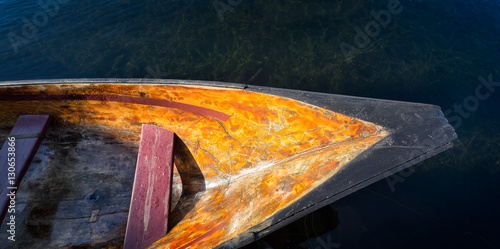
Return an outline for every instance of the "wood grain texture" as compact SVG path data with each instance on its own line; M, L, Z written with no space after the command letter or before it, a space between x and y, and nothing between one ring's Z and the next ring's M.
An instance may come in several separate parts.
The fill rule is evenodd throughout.
M7 240L6 236L0 236L0 243L6 244L8 248L34 248L72 248L76 247L87 248L122 248L130 202L139 143L117 140L107 134L112 132L101 129L92 129L79 126L54 122L46 134L25 176L18 189L16 211L16 233L19 239L14 242ZM5 222L0 229L6 231Z
M9 203L11 197L7 194L14 192L14 195L10 195L15 199L15 193L17 192L17 188L21 182L42 140L40 137L34 137L30 138L18 138L13 141L14 146L9 146L9 139L4 143L0 152L0 222L3 221L8 209ZM21 115L17 120L9 135L10 136L30 134L45 134L51 122L51 117L48 115ZM9 159L13 157L14 171L9 171ZM16 177L11 181L7 174L14 172ZM9 147L14 149L12 157L9 156Z
M158 127L150 125L143 125L135 175L126 233L124 245L124 249L141 249L145 248L154 242L166 235L168 227L168 219L170 210L173 163L174 133L168 130Z

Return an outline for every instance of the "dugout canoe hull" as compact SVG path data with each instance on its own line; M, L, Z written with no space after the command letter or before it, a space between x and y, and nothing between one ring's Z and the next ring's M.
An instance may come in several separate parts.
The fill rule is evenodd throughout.
M287 224L340 198L452 147L456 134L437 106L382 100L217 82L174 80L114 79L77 79L0 82L0 136L5 139L19 114L49 114L53 121L18 191L18 234L24 241L4 243L33 248L113 245L119 247L124 237L140 134L141 124L151 124L171 130L176 133L175 162L172 209L169 221L170 231L150 248L234 248L250 243Z

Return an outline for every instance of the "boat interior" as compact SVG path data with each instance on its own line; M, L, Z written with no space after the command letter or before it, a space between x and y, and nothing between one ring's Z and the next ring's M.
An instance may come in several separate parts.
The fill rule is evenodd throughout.
M388 131L380 126L291 99L230 88L151 84L67 84L0 86L0 137L5 140L19 115L49 114L53 120L18 190L18 231L23 237L23 244L39 247L95 246L116 243L119 247L124 237L142 126L149 123L175 132L174 169L171 212L169 219L169 233L157 243L166 247L186 248L193 245L213 247L265 221L279 210L289 205L319 185L359 154L388 135Z

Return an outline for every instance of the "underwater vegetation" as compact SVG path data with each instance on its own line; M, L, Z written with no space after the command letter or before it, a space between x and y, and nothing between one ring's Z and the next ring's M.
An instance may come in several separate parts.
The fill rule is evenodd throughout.
M196 0L184 1L169 1L154 1L132 5L134 1L113 1L101 8L91 7L96 2L72 3L71 8L81 9L86 18L72 27L75 32L69 33L68 42L48 50L42 49L50 44L36 43L20 52L40 54L51 57L54 63L60 63L76 74L87 77L148 77L155 76L182 79L212 80L356 95L365 95L369 91L374 98L389 93L398 96L393 90L396 84L409 92L432 86L459 84L457 77L474 79L481 71L498 72L498 68L492 67L492 63L499 60L488 55L492 44L476 42L494 36L483 28L467 29L467 36L457 30L449 30L450 23L461 28L469 26L469 20L453 14L453 7L440 3L421 1L400 1L401 13L391 16L390 22L373 37L367 46L360 49L347 58L339 45L345 43L353 44L357 27L363 27L373 19L372 11L379 12L387 9L387 1L266 1L255 0L243 1L232 11L224 13L224 20L219 18L213 4ZM68 28L65 20L56 16L45 32L49 35ZM443 16L438 20L428 20L433 15ZM147 67L155 69L158 74L148 72ZM120 9L124 11L113 12L109 9ZM419 15L423 11L429 15Z

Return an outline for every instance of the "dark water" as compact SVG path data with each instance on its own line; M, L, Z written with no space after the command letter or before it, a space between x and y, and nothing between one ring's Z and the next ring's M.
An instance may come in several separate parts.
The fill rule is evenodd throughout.
M379 182L331 205L328 211L318 212L265 239L276 248L448 248L500 248L500 107L500 63L500 1L486 0L418 0L346 1L295 1L224 0L210 1L188 0L152 0L64 1L48 0L52 5L43 7L36 1L0 0L0 80L16 80L50 78L110 77L163 78L214 80L397 100L429 103L441 106L456 129L459 136L454 148L416 166L412 172Z

